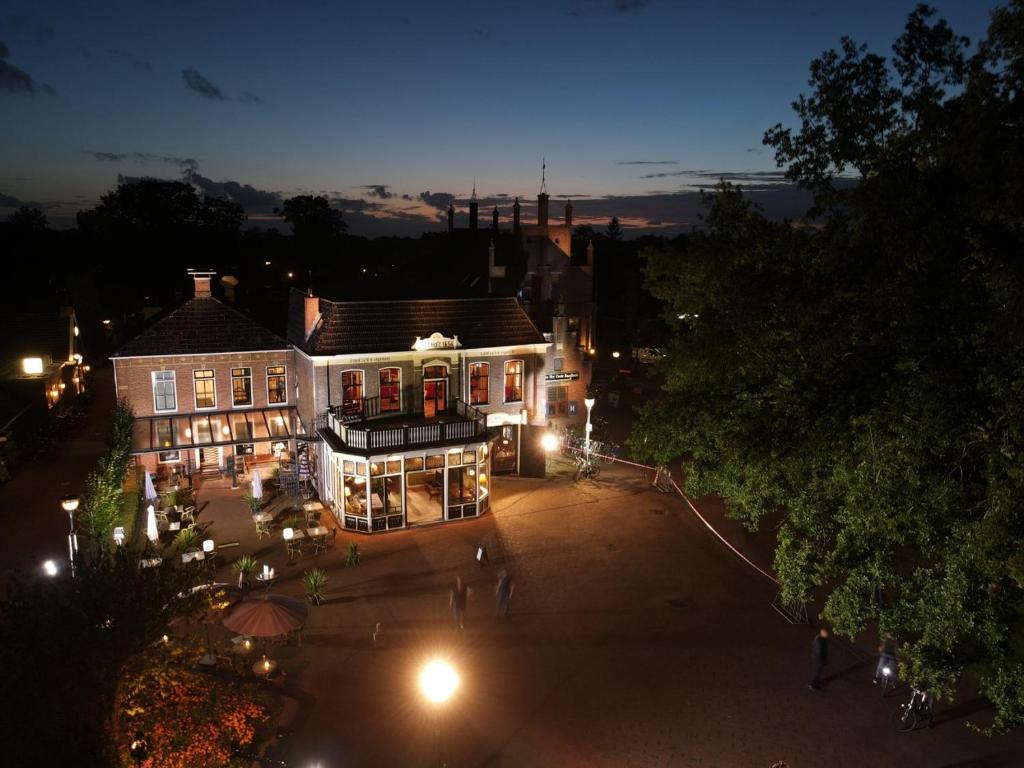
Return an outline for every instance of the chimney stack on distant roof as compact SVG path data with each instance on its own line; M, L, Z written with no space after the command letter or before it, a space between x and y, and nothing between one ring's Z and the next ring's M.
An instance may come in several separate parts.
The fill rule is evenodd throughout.
M519 234L520 230L520 220L521 208L518 197L516 197L513 206L513 230L515 234Z
M194 298L208 298L212 296L211 289L211 278L216 275L215 271L206 270L188 269L188 274L194 279Z
M311 285L308 292L304 299L304 339L308 341L320 318L320 299L313 294L312 286Z
M567 200L565 207L565 225L571 229L572 225L573 208L571 200Z

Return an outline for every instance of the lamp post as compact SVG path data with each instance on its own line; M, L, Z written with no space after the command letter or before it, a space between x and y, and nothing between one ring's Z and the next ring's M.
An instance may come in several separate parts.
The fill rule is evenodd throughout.
M421 672L419 680L421 691L430 704L433 723L433 734L436 764L444 768L447 764L443 754L443 748L441 730L440 707L446 703L459 687L460 679L453 667L446 660L434 659L427 664Z
M70 569L73 578L75 575L75 556L78 550L77 535L75 529L75 525L74 514L79 505L79 497L72 495L67 495L62 498L61 505L63 510L68 513L69 517L70 529L68 537Z
M131 743L129 753L137 768L146 760L149 755L149 745L142 731L137 731L135 734Z
M586 463L589 467L590 461L590 449L592 425L591 420L591 412L596 400L592 398L585 398L584 403L587 409L587 418L585 428L585 457Z

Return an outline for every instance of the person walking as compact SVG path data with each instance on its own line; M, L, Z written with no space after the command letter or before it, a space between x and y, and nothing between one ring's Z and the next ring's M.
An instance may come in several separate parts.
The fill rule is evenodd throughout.
M497 600L497 617L508 617L510 610L510 602L514 591L515 585L514 579L506 570L502 570L499 575L498 581L496 586L495 593Z
M469 589L463 582L460 575L450 591L450 607L452 608L455 627L460 630L464 629L464 622Z
M810 681L808 687L813 690L819 690L821 687L821 675L828 661L828 644L829 632L826 628L822 627L812 642L811 655L812 669Z
M879 647L879 656L874 675L873 681L877 686L883 677L885 667L890 669L890 673L895 672L897 645L895 640L891 634L886 634L882 643Z

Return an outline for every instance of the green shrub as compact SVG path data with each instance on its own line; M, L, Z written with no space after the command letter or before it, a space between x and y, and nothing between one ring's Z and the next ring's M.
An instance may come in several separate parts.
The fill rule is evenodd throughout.
M328 577L326 571L318 568L307 571L303 574L303 580L305 588L305 595L310 602L315 605L320 605L324 598L324 593Z
M348 543L347 552L346 565L350 567L358 566L360 562L360 551L358 543L354 541Z
M180 530L174 538L174 544L179 552L183 552L198 545L200 537L199 531L192 527Z
M245 554L237 558L232 565L232 571L237 574L244 574L248 577L257 567L257 563L256 559L253 555Z

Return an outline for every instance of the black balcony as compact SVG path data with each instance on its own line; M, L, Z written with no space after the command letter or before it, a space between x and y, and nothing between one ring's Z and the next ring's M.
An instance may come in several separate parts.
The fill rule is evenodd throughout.
M315 427L336 450L366 453L409 449L475 441L487 438L486 414L458 399L450 403L447 411L428 418L416 413L381 414L379 410L379 398L365 398L360 408L335 406L316 418Z

